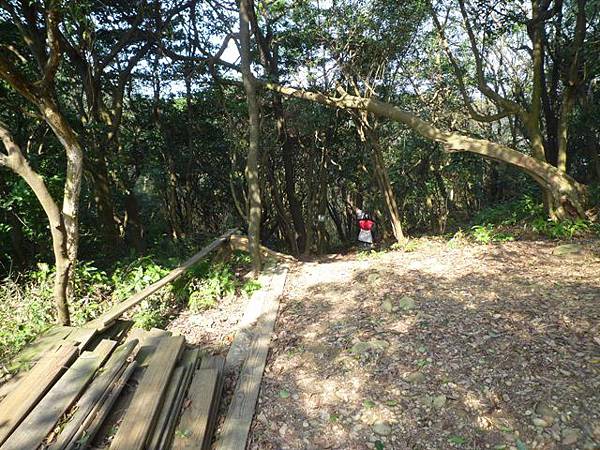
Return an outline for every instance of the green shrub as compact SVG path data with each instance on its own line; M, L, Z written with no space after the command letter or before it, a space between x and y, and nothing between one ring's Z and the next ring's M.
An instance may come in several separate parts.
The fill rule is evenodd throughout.
M570 239L576 236L592 232L598 233L598 225L593 224L588 221L580 219L575 220L553 221L544 219L540 217L533 221L531 225L534 231L553 239Z
M204 277L192 280L191 285L191 293L188 302L189 307L194 313L214 307L219 299L234 293L236 289L236 283L234 274L230 266L225 263L216 263L209 267Z
M481 211L474 219L470 235L478 242L484 244L515 239L509 234L498 232L498 227L510 227L518 225L525 229L530 228L535 232L552 239L570 239L577 236L593 232L600 234L600 226L583 219L559 221L552 221L548 219L542 204L538 202L530 195L526 195L520 200L487 208Z
M525 195L520 199L515 201L493 206L483 209L480 213L476 215L473 221L474 225L488 224L510 226L525 221L530 221L544 215L543 205L535 200L533 196L529 195Z
M470 236L478 243L486 245L492 242L501 242L514 241L514 236L507 233L500 232L495 229L494 225L490 224L484 225L476 225L471 228Z
M457 232L452 235L447 243L447 247L451 249L454 249L462 247L468 243L467 237L463 230L459 229Z
M419 242L417 240L411 239L410 240L406 240L403 242L397 242L391 245L390 248L392 250L400 250L406 252L413 252L417 250L419 246Z
M260 282L259 281L254 279L251 279L244 283L241 289L247 296L251 296L254 292L259 290L262 287Z

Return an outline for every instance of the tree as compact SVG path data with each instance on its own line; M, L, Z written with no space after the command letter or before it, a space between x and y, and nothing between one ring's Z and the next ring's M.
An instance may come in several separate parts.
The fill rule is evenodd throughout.
M37 186L34 190L48 216L51 225L56 269L54 296L58 312L58 320L65 325L70 322L67 298L69 282L77 257L79 238L78 226L79 202L83 165L83 152L78 136L62 112L56 100L55 81L58 69L63 58L59 34L59 25L63 11L58 0L49 1L45 8L34 2L11 2L3 0L0 4L4 16L11 19L37 65L35 69L27 64L29 60L21 54L22 46L19 42L3 44L9 51L0 53L0 77L22 96L37 108L43 119L47 123L63 146L67 158L67 165L61 214L56 214L52 199L35 173L25 164L23 156L6 127L3 127L2 136L8 153L3 159L8 166L22 176L33 189L32 182ZM36 72L36 81L31 81L23 71Z
M259 105L257 95L256 81L251 70L250 47L250 9L252 5L251 0L241 0L239 4L241 69L244 89L247 97L249 124L249 143L247 161L245 173L248 186L249 207L248 216L248 227L249 249L252 259L254 273L257 277L261 269L260 238L261 206L261 198L258 163L260 140L260 126Z
M512 117L517 120L529 140L532 157L543 164L528 164L528 169L521 168L531 175L542 189L550 218L585 217L584 208L587 195L585 187L567 175L568 125L577 97L581 95L586 76L584 69L586 47L586 0L558 1L532 0L530 4L531 18L525 18L527 8L521 1L515 5L507 4L498 10L478 5L478 20L469 13L469 4L465 0L457 0L463 27L468 37L470 55L475 66L474 83L470 85L465 63L461 63L455 55L445 31L450 25L441 23L436 8L429 2L432 18L457 80L457 84L471 119L481 122L492 122ZM493 20L513 24L517 30L525 30L532 46L513 47L524 41L520 31L511 34L500 30ZM480 106L479 112L470 92L475 89L488 103ZM523 79L513 76L525 67L531 67L528 87ZM483 32L479 40L473 24ZM491 113L481 112L481 106L489 110L497 109ZM499 64L491 64L490 59L499 59ZM569 24L565 17L567 11L571 17ZM446 8L445 2L440 2L440 8ZM549 36L554 29L554 37Z

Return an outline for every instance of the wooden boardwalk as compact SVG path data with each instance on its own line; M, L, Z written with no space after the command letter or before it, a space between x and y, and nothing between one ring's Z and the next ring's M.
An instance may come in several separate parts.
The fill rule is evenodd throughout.
M114 436L104 436L102 441L110 441L110 449L167 449L172 447L176 429L185 401L184 422L195 425L187 437L192 446L174 448L208 448L211 442L221 394L223 357L201 356L199 350L186 347L184 338L160 330L136 331L120 341L105 338L91 344L80 353L77 347L66 340L55 348L46 351L0 403L0 450L36 449L42 447L57 450L86 448L96 436L105 422L110 422L115 402L126 388L131 401L125 411L112 428L116 429Z
M15 367L22 369L10 382L0 386L0 450L48 449L52 450L83 449L95 443L108 444L111 449L125 450L148 449L211 449L221 401L224 373L237 372L237 384L218 439L218 449L237 450L245 448L254 412L281 295L286 281L288 267L279 266L262 276L263 288L254 294L226 362L225 357L202 355L200 349L187 347L183 336L174 336L163 330L130 330L131 323L118 319L121 314L145 297L140 293L82 328L56 326L45 333L19 355ZM176 278L208 252L227 242L232 232L228 232L157 283L142 291L146 295Z

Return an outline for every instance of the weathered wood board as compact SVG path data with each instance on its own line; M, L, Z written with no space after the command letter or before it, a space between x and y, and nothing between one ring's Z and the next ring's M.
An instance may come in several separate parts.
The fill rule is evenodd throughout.
M208 357L203 359L201 368L196 372L188 393L188 405L181 417L172 446L173 450L194 449L209 449L211 443L215 418L218 412L218 406L221 394L224 359L220 357Z
M48 352L29 372L25 373L16 387L0 404L0 446L13 431L59 378L77 355L78 348L68 343L66 343L53 352Z
M62 416L78 398L93 376L97 369L101 366L115 346L117 342L105 340L101 342L94 352L84 352L71 366L21 423L2 446L2 450L12 450L35 449L40 445Z
M287 268L282 267L273 277L271 288L273 294L264 302L262 314L257 323L252 345L242 368L221 432L221 436L216 448L220 450L236 450L245 448L248 435L252 421L268 353L271 337L275 322L279 305L279 298L283 291L287 274Z
M180 336L162 338L150 360L145 373L113 441L110 448L121 450L139 450L143 449L150 435L151 430L158 416L170 378L178 359L184 344L184 338Z

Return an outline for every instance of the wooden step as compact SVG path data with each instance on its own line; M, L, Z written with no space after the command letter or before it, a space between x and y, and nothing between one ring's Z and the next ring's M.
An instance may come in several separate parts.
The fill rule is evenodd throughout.
M4 444L1 450L12 450L35 449L40 446L48 434L54 427L59 420L77 399L90 381L96 371L104 362L116 345L115 341L103 340L93 352L83 352L80 356L35 407L17 428Z
M31 370L24 375L14 389L0 404L0 445L2 444L64 372L69 364L73 361L78 353L78 348L70 344L66 343L54 351L48 352Z
M146 371L135 393L131 403L119 428L110 448L114 450L142 450L149 439L165 395L171 375L175 367L184 344L184 338L180 336L162 338L151 357Z
M211 443L222 390L222 379L224 363L224 357L208 357L203 359L201 368L196 372L188 393L188 405L181 417L180 423L175 434L172 450L209 449Z

